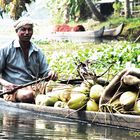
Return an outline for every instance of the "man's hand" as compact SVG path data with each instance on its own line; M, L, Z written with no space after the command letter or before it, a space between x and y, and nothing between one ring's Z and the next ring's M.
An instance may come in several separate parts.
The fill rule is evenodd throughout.
M1 80L1 84L3 85L4 91L9 91L13 90L19 86L17 85L16 85L5 80Z
M56 81L58 78L58 74L57 73L53 71L49 71L47 78L50 80Z

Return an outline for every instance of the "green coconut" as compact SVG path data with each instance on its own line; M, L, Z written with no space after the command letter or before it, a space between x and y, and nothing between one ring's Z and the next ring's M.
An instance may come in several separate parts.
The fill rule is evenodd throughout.
M118 97L117 99L115 99L112 103L111 101L111 105L116 105L120 104L120 101Z
M71 93L72 87L68 87L59 91L60 92L59 97L60 100L64 102L65 102L69 101Z
M89 100L87 103L86 110L89 111L95 111L95 112L99 110L99 105L94 101L96 100Z
M74 110L81 109L86 105L88 98L85 94L82 94L78 93L76 94L72 94L71 99L68 101L67 106L71 109L76 109Z
M46 97L46 95L38 94L35 99L35 104L37 105L41 105L44 100Z
M88 95L89 95L90 88L85 86L76 86L78 87L74 87L72 90L72 94L78 93L82 94L81 93Z
M132 108L133 107L137 97L137 93L135 92L129 91L124 92L122 95L121 95L119 100L121 104L122 105L123 105L125 110L128 110Z
M42 103L46 106L54 106L54 105L58 100L58 98L51 96L49 96L44 99L44 103Z
M94 81L92 80L85 80L81 83L80 87L85 87L90 88L94 85Z
M50 92L49 92L45 95L57 97L58 99L64 102L67 102L70 98L72 87L70 86L66 86L62 87L59 87L55 88Z
M103 94L104 87L98 84L94 85L93 85L90 90L90 95L89 93L90 98L96 100L94 101L99 102L99 100L101 96L102 92Z
M140 98L139 100L135 102L134 109L134 110L136 114L140 114Z
M56 103L55 101L54 108L65 108L66 104L66 103L61 101L57 101Z
M58 98L54 96L42 95L37 95L36 99L35 100L36 104L39 105L50 106L54 106L55 102L59 101L58 100Z
M47 84L45 89L45 93L51 92L54 87L56 86L56 82L52 80L49 80Z

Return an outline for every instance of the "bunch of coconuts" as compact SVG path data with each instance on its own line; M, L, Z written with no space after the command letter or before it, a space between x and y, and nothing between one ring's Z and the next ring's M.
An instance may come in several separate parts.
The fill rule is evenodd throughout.
M93 80L87 80L83 81L80 85L75 86L63 84L56 85L53 81L48 82L48 86L47 84L46 89L45 95L37 95L36 100L35 100L37 105L54 106L52 107L59 108L67 108L77 110L96 111L104 112L121 113L136 114L140 114L140 95L139 97L140 89L140 69L125 69L120 72L111 80L107 86L103 86L94 82Z
M125 69L120 72L111 80L109 84L105 89L100 100L100 111L105 112L119 113L132 114L140 114L140 69L136 68L130 69Z
M42 94L37 95L35 101L37 105L54 106L52 107L59 108L67 108L77 110L97 111L99 111L99 101L100 97L103 92L104 88L103 86L98 84L94 84L93 80L85 80L79 85L75 86L63 84L59 85L51 86L54 85L54 82L50 81L46 87L46 94L44 95L40 95Z

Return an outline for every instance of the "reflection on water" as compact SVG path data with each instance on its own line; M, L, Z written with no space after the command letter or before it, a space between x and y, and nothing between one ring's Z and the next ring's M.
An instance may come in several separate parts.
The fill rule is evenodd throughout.
M32 140L45 140L43 139L52 140L105 140L103 139L110 140L126 140L139 139L140 137L140 132L138 132L126 130L115 128L104 127L93 125L88 124L83 122L78 122L70 120L63 118L59 118L52 116L46 116L18 109L3 107L5 106L1 106L0 109L0 139L3 140Z

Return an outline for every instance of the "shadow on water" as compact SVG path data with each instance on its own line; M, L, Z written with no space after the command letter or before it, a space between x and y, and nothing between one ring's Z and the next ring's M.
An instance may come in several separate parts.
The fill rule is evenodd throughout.
M43 115L27 111L19 109L4 107L6 106L1 106L0 109L1 110L0 115L0 139L3 140L26 140L30 139L37 140L45 140L43 139L52 140L96 140L94 139L99 140L103 139L110 140L126 140L139 139L140 135L140 132L131 131L122 129L114 128L99 126L91 124L88 124L84 122L79 122L68 119L56 117L55 116Z

